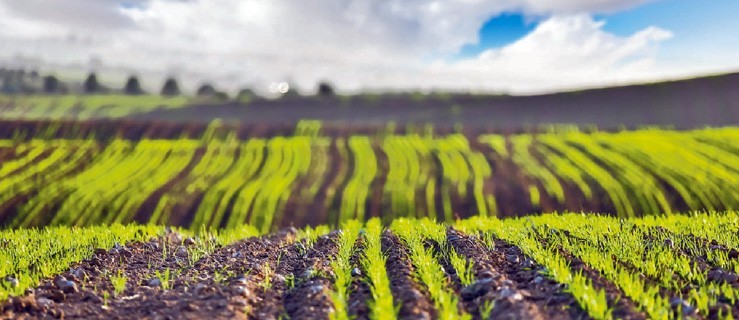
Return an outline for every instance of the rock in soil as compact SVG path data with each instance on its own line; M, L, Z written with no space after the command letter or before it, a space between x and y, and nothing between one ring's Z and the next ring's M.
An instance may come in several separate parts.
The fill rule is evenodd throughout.
M460 293L463 299L468 301L484 295L490 291L494 287L494 282L492 278L483 278L468 286L462 289Z

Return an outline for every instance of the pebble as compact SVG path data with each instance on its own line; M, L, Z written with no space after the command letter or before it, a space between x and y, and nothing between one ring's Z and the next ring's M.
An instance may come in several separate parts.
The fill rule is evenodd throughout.
M124 247L124 248L118 250L121 255L125 257L129 257L133 256L133 253L131 251Z
M231 254L232 259L233 258L242 258L243 256L243 254L239 251L237 251Z
M513 263L515 264L519 262L519 258L518 255L512 254L507 254L506 256L506 260L511 263Z
M5 281L9 283L12 289L18 287L19 283L19 280L13 277L8 276L8 277L5 278Z
M243 286L235 286L233 287L232 288L232 293L235 295L245 297L249 296L250 292L249 292L248 288L247 288Z
M37 299L37 305L41 308L46 309L50 308L54 305L54 301L44 297L41 297Z
M524 298L522 294L518 292L507 286L503 286L498 292L501 298L505 298L510 299L514 301L520 301Z
M146 284L147 286L152 287L157 287L161 286L161 281L157 278L153 278L149 280L148 280Z
M179 246L178 246L175 252L175 255L179 257L187 257L188 255L188 251L186 247L181 245Z
M85 271L81 268L71 268L69 272L74 279L80 280L84 280L86 276L86 275Z
M491 290L494 282L492 278L483 278L466 287L461 290L460 294L464 300L472 300L476 298L484 295Z
M541 276L536 276L533 280L532 282L535 284L540 284L544 282L546 280Z
M698 310L697 309L696 307L692 306L686 301L682 299L677 297L674 297L669 300L670 304L671 307L676 310L676 311L681 309L682 311L683 316L690 316L696 314Z
M362 273L360 269L358 268L353 268L351 271L351 276L354 277L358 277L362 275Z
M460 240L461 239L460 236L459 236L455 234L452 234L448 236L447 239L448 242L456 242Z
M521 267L523 268L530 269L534 267L535 267L535 262L532 260L527 258L521 263Z
M319 284L315 285L313 285L308 288L309 291L311 295L314 295L319 293L323 291L324 287L323 285Z
M76 293L79 291L75 282L70 281L63 278L55 280L56 285L62 292L67 293Z
M189 237L184 240L184 244L187 246L195 245L196 243L195 239L191 237Z

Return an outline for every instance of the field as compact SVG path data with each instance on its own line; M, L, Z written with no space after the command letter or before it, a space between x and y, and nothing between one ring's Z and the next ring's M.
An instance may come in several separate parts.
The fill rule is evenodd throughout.
M450 222L459 217L482 216L510 216L559 211L605 212L624 217L698 210L720 211L739 207L739 168L739 149L729 141L739 141L739 129L707 129L681 132L652 129L617 132L583 132L573 129L550 133L467 136L463 134L434 135L430 127L415 133L397 134L380 131L372 135L322 136L320 121L303 121L290 136L241 139L235 133L212 123L198 138L162 139L37 138L16 133L16 139L0 140L0 179L0 224L13 227L54 226L85 226L132 222L182 226L193 230L227 228L248 224L266 233L283 227L328 224L335 227L348 220L378 217L386 224L398 217L424 217Z
M737 309L739 226L739 213L731 212L621 219L589 214L548 215L515 219L475 217L445 226L426 219L396 219L386 230L377 218L364 224L353 219L342 223L342 233L325 227L292 229L266 235L246 226L214 233L170 230L159 227L116 226L73 229L59 227L42 230L3 230L0 271L8 275L0 289L1 296L22 294L2 304L4 318L24 317L107 318L127 317L170 318L282 318L385 319L404 318L475 319L486 318L547 319L618 318L637 319L700 318L731 318L739 315Z
M425 95L290 98L272 101L213 103L197 99L139 96L2 96L0 107L0 319L70 318L223 319L728 319L739 317L739 148L734 100L692 117L700 98L666 114L630 104L602 122L591 122L590 98L623 94L675 101L687 98L689 88L720 88L712 103L736 94L735 75L711 80L525 98ZM506 104L535 104L526 118L499 111ZM572 125L539 125L554 113L559 120L580 119ZM650 127L651 117L660 117L676 127ZM545 110L543 101L550 101L560 109ZM502 105L484 108L491 100Z

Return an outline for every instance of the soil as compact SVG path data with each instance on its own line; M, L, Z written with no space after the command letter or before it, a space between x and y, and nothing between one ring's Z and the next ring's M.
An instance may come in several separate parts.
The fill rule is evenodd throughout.
M430 319L435 318L437 312L424 288L415 281L414 271L414 267L410 261L408 249L398 237L388 230L383 233L381 240L382 250L387 256L386 267L394 300L394 304L400 306L399 313L399 317L403 319Z
M467 235L450 228L447 232L447 243L453 247L455 251L472 261L476 282L466 288L463 298L466 310L479 319L480 311L480 306L491 301L495 301L491 314L495 318L518 319L580 319L587 318L587 314L580 308L572 295L564 291L564 288L540 274L542 267L524 255L520 249L501 240L495 240L495 247L491 251L478 237Z
M348 312L351 318L357 320L365 320L369 319L370 311L367 301L372 300L371 290L368 284L365 280L366 270L360 262L364 254L365 246L365 239L363 235L360 235L355 244L355 250L350 259L353 270L352 273L352 280L349 291L349 295L347 303L348 307ZM358 270L360 272L354 272L354 270Z
M117 245L109 250L98 249L93 256L71 266L69 271L45 279L36 287L28 290L25 294L0 303L0 319L68 318L73 319L206 319L328 319L335 310L331 301L335 276L330 263L337 254L340 230L316 238L314 244L304 240L296 241L296 229L289 228L267 236L248 238L220 248L210 239L185 238L171 231L150 241ZM459 307L478 320L486 314L495 319L585 319L590 318L564 286L546 277L542 266L528 257L517 247L499 239L491 239L492 247L477 235L469 235L448 227L446 243L428 242L429 248L434 250L449 280L448 285L459 297ZM382 249L387 258L386 267L394 300L401 319L435 319L437 313L425 286L418 281L406 244L390 231L385 231L381 237ZM596 289L605 291L609 307L617 319L646 319L647 315L613 283L575 257L560 248L560 252L570 263L571 271L583 273ZM352 276L346 309L353 319L368 319L371 293L360 259L363 255L365 238L361 235L355 243L351 258ZM475 282L464 286L442 252L442 246L448 246L471 262ZM723 301L705 313L709 319L718 318L719 311L737 313L738 307ZM676 292L660 287L655 280L642 275L644 281L659 288L662 297L685 299L684 292ZM126 285L122 292L115 293L114 277L124 277ZM704 262L696 261L701 270L714 273L717 269ZM617 261L621 265L637 273L633 266ZM170 277L162 276L169 270Z

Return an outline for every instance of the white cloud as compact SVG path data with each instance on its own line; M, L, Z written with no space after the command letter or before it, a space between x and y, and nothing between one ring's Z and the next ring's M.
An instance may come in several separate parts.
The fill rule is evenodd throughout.
M34 0L14 1L0 0L0 61L44 61L48 68L92 68L96 59L102 60L103 70L125 73L136 71L148 77L150 84L169 74L179 75L192 87L200 80L213 80L221 87L233 90L247 83L265 89L274 80L291 80L304 89L311 89L318 80L326 79L335 82L339 89L354 90L365 88L439 88L503 90L528 92L643 78L657 73L653 54L657 45L671 36L667 31L652 26L629 37L618 37L602 30L602 23L590 18L591 14L628 8L650 0L322 0L218 0L177 1L173 0ZM479 28L491 17L505 11L521 11L534 16L546 17L531 34L504 48L486 51L477 58L445 63L464 45L477 42Z

